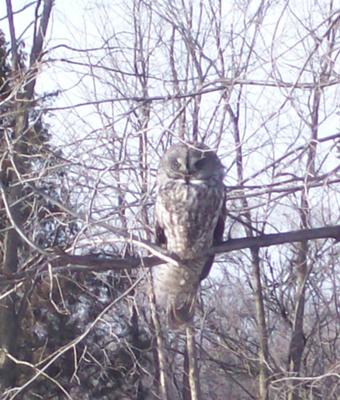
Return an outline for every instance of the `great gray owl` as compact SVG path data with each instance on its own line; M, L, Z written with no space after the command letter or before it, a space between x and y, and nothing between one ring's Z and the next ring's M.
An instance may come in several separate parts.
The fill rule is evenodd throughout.
M165 247L168 253L178 260L178 266L169 263L154 268L152 273L154 290L157 304L160 308L166 311L170 327L179 328L190 323L193 318L197 292L200 281L207 277L215 257L203 255L212 245L222 241L225 213L225 200L223 180L224 169L217 155L204 144L184 144L180 143L172 146L164 155L160 163L157 176L157 183L158 189L155 208L155 228L157 243Z

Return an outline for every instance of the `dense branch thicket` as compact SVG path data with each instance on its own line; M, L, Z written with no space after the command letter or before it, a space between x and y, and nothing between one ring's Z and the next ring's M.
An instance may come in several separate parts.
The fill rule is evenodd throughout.
M63 2L6 0L0 39L0 399L120 399L183 399L336 400L339 396L339 286L340 192L339 71L340 13L332 0L276 2L272 1L172 0L116 2L101 0L87 5L70 2L64 10ZM226 169L227 216L224 243L206 252L219 254L209 277L202 284L194 326L184 332L169 331L157 314L149 282L151 268L171 258L165 251L154 244L153 215L156 170L164 150L177 141L202 141L216 150Z

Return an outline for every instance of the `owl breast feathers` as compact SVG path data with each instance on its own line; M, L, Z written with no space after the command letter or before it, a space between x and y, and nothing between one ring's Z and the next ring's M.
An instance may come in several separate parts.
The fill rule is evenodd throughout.
M155 226L157 242L178 260L178 266L171 264L162 265L153 269L153 282L157 305L167 313L169 324L172 328L179 328L190 323L193 318L197 292L200 281L208 275L213 262L214 257L205 255L206 251L213 245L222 241L224 227L225 207L225 200L223 180L224 169L217 155L203 144L178 144L171 147L165 154L161 161L157 176L157 183L158 189L155 208Z

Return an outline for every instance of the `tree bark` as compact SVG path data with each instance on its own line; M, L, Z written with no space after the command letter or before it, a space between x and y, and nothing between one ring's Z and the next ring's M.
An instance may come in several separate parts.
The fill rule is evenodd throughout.
M50 15L54 0L44 0L42 16L39 21L37 16L34 22L35 27L30 59L29 72L26 76L26 82L22 74L16 34L11 0L6 0L10 36L12 61L11 74L12 86L24 89L15 96L16 100L12 107L14 122L12 137L7 139L11 147L8 152L10 154L9 171L7 171L6 196L11 216L12 223L7 223L10 227L5 234L4 247L1 273L5 276L11 276L17 274L19 253L22 241L17 231L13 225L22 226L24 219L24 213L21 207L20 200L21 194L19 184L19 174L27 172L28 162L23 160L28 153L24 142L28 127L28 115L34 96L34 90L37 76L38 64L42 55L42 48L48 25ZM15 354L17 346L17 339L19 334L20 324L17 313L17 300L15 291L0 300L0 387L2 391L6 388L14 385L16 378L16 365L7 357L6 353ZM3 196L5 191L3 182L1 182L1 191ZM41 3L37 1L37 9Z
M193 327L186 327L186 346L184 360L184 382L183 386L185 390L186 395L185 399L190 400L200 400L201 398L199 375L198 363L197 356L195 338L195 333Z
M18 322L15 308L16 300L16 295L12 293L0 300L0 391L7 389L6 388L11 387L15 384L16 372L16 367L14 363L7 358L6 353L15 353L18 328ZM5 238L2 271L5 276L16 272L18 263L18 249L20 242L19 236L14 229L10 229L6 234Z

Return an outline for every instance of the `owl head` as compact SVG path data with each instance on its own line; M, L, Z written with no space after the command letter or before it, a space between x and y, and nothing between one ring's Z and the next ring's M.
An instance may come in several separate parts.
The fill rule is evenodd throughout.
M168 149L161 160L158 176L159 181L164 181L164 179L174 179L185 180L186 182L193 181L205 181L214 178L219 180L223 180L224 169L222 164L216 153L203 144L180 143L172 146Z

